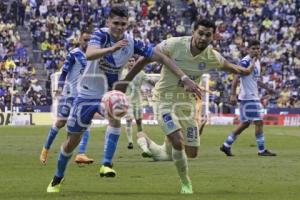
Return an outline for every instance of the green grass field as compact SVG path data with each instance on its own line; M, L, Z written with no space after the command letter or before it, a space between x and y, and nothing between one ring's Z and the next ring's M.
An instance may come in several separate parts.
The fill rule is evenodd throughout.
M233 147L233 152L236 156L231 158L225 157L218 149L233 126L207 126L201 140L200 154L198 158L189 162L195 195L183 196L179 194L180 187L175 168L172 162L154 162L141 156L136 144L134 150L128 150L125 133L120 140L114 162L118 177L109 179L100 178L98 174L99 161L102 155L104 128L93 128L88 148L88 155L98 161L91 165L80 167L72 161L69 165L66 175L66 179L60 194L46 194L46 188L54 174L59 147L66 136L65 131L61 131L53 145L47 166L42 166L39 162L39 154L49 127L42 126L38 127L0 127L0 199L73 199L102 199L113 200L117 199L140 200L174 199L209 199L232 200L253 199L272 200L276 199L285 200L300 199L300 149L300 134L299 127L285 127L265 126L266 146L280 155L276 157L258 157L253 127L248 129L237 141ZM156 141L162 144L163 136L158 127L148 126L144 130Z

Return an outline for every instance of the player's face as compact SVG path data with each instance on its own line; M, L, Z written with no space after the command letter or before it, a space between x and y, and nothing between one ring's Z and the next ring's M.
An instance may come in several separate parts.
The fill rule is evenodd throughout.
M253 45L255 46L251 46L249 49L249 53L252 58L254 57L258 58L259 57L261 52L260 47L259 45Z
M133 67L135 63L135 59L133 58L129 59L129 60L127 65L129 70Z
M210 43L213 39L213 28L208 28L200 25L197 29L193 31L193 36L192 34L193 39L192 44L193 46L200 50L204 50Z
M89 36L91 35L87 33L83 33L80 38L80 45L83 51L86 51L88 44L89 41L91 36Z
M108 23L109 31L113 38L113 39L118 40L122 39L123 35L127 28L128 24L128 19L129 18L125 17L114 16L108 19Z

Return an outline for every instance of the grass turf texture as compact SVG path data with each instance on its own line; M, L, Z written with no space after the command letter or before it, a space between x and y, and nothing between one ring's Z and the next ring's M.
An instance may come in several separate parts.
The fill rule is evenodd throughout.
M154 162L150 159L142 158L136 144L133 150L127 150L127 139L123 130L114 161L114 167L117 172L117 178L100 178L98 174L99 162L86 166L80 167L71 160L66 173L66 178L60 194L46 194L46 188L54 174L59 148L62 142L66 137L66 133L63 129L57 137L51 149L47 165L43 167L39 162L39 155L49 127L43 126L34 127L0 127L0 199L89 199L107 199L111 200L120 199L124 200L171 199L219 199L225 200L262 199L266 200L283 199L300 199L300 173L299 160L300 134L298 127L265 126L266 140L266 147L278 153L278 157L258 157L253 126L238 138L232 149L235 157L228 158L218 149L234 126L207 126L201 139L199 157L189 163L191 176L193 181L194 195L185 196L179 195L180 187L174 164L170 162ZM104 128L92 128L87 154L98 162L102 156ZM145 130L157 143L162 143L163 137L158 126L146 126Z

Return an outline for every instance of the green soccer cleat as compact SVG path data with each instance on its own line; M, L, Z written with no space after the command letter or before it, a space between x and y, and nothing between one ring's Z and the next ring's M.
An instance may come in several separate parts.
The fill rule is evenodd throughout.
M142 155L141 153L142 157L147 158L151 158L152 157L152 153L149 151L144 151L143 153L142 151Z
M59 193L60 191L61 185L63 184L64 178L60 178L55 176L50 183L47 188L47 193Z
M100 168L99 173L101 177L115 177L116 175L116 171L113 169L111 167L102 165Z
M193 194L192 183L191 182L184 184L182 182L181 189L181 194Z

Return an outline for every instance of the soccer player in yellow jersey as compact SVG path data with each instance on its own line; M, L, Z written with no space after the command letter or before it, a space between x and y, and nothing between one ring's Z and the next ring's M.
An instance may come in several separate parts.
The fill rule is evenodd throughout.
M126 91L126 94L128 98L130 103L128 113L125 118L126 118L126 131L128 142L128 149L133 149L132 128L132 122L134 118L136 123L137 128L137 132L139 132L143 131L142 120L142 100L141 87L144 82L148 82L149 84L153 85L153 82L149 79L147 77L145 72L144 71L140 71L134 78L129 85L129 86ZM125 68L122 73L123 73L124 77L125 77L130 70L131 70L135 63L136 59L137 58L134 57L130 58Z
M247 75L253 71L253 66L246 68L230 63L208 44L212 41L215 29L215 25L211 21L205 20L197 20L194 25L192 36L178 37L168 39L160 43L156 48L162 53L173 59L178 68L163 66L160 79L157 83L153 92L154 109L156 117L171 146L171 154L181 181L181 193L186 194L193 194L191 181L188 175L188 170L187 157L194 158L197 156L198 148L200 144L200 139L198 133L198 124L194 116L196 101L193 92L196 92L196 96L202 97L195 89L195 82L200 82L200 78L202 74L207 72L212 69L226 70L233 73ZM128 74L124 80L131 81L135 74L137 74L149 60L144 58L138 60L134 68Z

